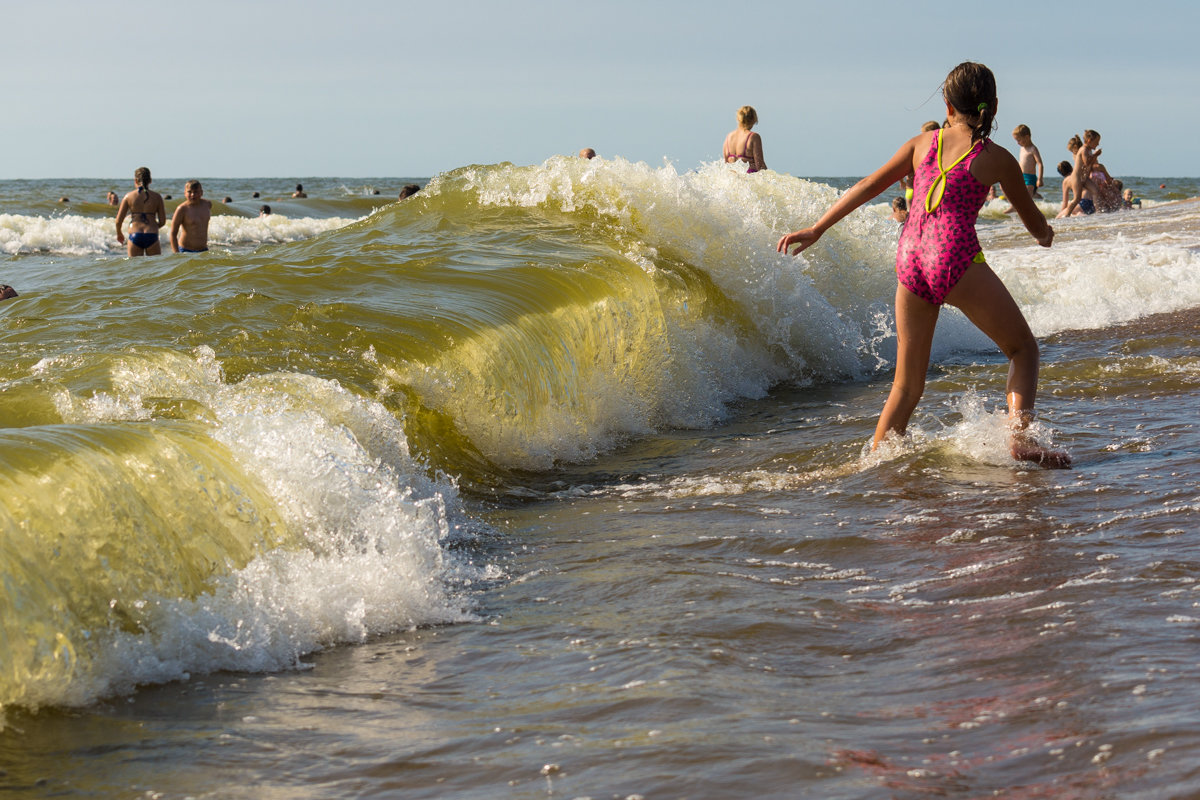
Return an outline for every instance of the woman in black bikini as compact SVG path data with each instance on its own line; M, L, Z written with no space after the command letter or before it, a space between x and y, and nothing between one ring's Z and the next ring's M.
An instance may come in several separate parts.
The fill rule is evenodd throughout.
M128 252L129 256L156 255L162 253L158 230L166 223L165 207L162 196L148 188L151 181L150 169L141 166L135 172L135 184L137 188L126 195L120 203L116 220L116 236L119 243L126 244L123 232L123 224L126 216L130 216L130 231L128 239Z

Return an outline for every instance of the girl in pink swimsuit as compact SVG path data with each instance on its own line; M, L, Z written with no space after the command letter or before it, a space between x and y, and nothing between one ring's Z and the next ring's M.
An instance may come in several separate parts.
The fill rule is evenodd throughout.
M975 227L977 216L988 195L989 186L979 182L970 172L970 166L985 147L995 147L989 139L976 140L956 162L943 170L943 129L932 133L927 154L914 171L914 198L924 198L924 202L914 204L899 239L896 267L899 283L917 296L935 305L941 305L972 262L984 262Z
M1014 458L1053 467L1069 467L1070 455L1041 447L1025 432L1033 417L1039 366L1038 346L1020 309L981 252L975 228L978 213L992 184L1000 183L1028 231L1042 247L1050 247L1054 232L1025 189L1020 165L1008 151L989 140L997 105L995 78L984 64L964 62L950 72L943 85L947 125L937 132L920 134L904 144L883 166L848 191L812 226L781 237L776 248L786 254L794 244L799 252L814 244L828 228L911 172L914 176L914 198L898 245L896 308L897 356L895 379L874 433L873 448L889 434L903 434L923 392L937 318L943 302L955 306L998 345L1010 361L1006 393L1011 425L1010 449Z

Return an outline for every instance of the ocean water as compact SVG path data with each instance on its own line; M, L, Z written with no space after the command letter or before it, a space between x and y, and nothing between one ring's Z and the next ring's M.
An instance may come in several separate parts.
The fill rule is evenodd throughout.
M0 787L7 797L186 798L979 798L1155 798L1200 796L1200 211L1198 179L1130 178L1142 209L1055 222L1054 248L1038 248L996 200L978 224L986 254L1023 309L1043 347L1037 437L1072 454L1075 468L1055 472L1012 461L1005 445L1003 357L953 309L942 314L926 393L905 440L870 453L868 443L892 375L895 237L885 197L850 216L799 257L774 252L779 235L817 217L853 179L742 174L720 163L685 171L670 165L556 158L536 166L478 165L423 179L201 179L216 205L208 253L127 259L116 242L104 193L121 181L0 181L0 279L21 294L0 304ZM153 188L180 198L183 180L157 179ZM408 182L425 185L413 199L392 201ZM1059 187L1049 185L1041 208L1052 217ZM288 197L299 180L311 197Z

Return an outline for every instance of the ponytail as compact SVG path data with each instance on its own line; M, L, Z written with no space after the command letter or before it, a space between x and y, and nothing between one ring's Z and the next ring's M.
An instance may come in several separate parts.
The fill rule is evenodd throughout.
M972 128L972 142L986 138L992 131L995 125L995 98L993 98L990 103L979 103L977 109L979 120Z
M991 71L985 65L973 62L963 62L951 70L943 84L943 95L946 101L968 120L976 120L972 126L972 141L985 139L994 128L997 97L995 79Z

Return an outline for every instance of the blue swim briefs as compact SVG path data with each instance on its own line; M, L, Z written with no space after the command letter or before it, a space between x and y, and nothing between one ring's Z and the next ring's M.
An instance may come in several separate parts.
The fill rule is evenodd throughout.
M128 238L130 243L136 247L144 250L158 243L159 239L158 233L140 232L131 232Z

